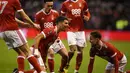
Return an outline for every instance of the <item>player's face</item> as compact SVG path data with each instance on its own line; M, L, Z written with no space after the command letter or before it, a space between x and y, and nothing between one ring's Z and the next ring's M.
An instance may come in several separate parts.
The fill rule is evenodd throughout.
M98 39L93 37L94 36L90 35L90 42L93 46L94 45L98 44Z
M68 29L69 25L69 21L67 20L63 20L65 21L61 22L61 27L62 31L66 31Z
M52 9L53 7L53 2L47 2L46 1L45 6L44 8L48 10Z

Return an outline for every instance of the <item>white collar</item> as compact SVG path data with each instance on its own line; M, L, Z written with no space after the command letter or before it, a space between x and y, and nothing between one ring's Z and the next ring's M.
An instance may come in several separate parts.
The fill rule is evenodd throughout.
M99 43L101 47L98 49L101 50L103 46L103 43L100 39Z
M79 0L73 1L75 0L70 0L73 2L77 2Z
M49 15L51 12L52 10L52 8L48 14L45 12L45 8L42 9L42 10L44 14Z

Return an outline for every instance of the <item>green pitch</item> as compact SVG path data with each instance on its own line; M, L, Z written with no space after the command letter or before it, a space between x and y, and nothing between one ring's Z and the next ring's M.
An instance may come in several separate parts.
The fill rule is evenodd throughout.
M17 53L16 55L15 51L11 50L8 50L6 45L4 41L0 39L0 73L12 73L12 70L17 67L16 58L17 60ZM125 69L126 70L130 70L130 42L126 42L120 41L122 42L116 41L109 41L112 43L121 51L125 53L128 60L128 63ZM107 63L108 62L98 57L96 57L94 65L93 73L104 73L105 67ZM79 73L87 73L87 68L89 60L89 51L90 45L88 42L88 46L84 48L84 57L81 67L79 71ZM55 72L57 73L59 72L57 72L60 65L60 61L61 57L57 54L55 56ZM75 60L76 52L75 55L70 64L70 66L68 70L68 73L72 73L74 72L75 64ZM25 69L28 70L29 68L29 66L27 61L26 59L25 66L26 66ZM29 43L29 45L32 45L33 44L33 40L32 39L28 39ZM65 40L63 40L63 42L65 45L68 50L68 48L67 41Z

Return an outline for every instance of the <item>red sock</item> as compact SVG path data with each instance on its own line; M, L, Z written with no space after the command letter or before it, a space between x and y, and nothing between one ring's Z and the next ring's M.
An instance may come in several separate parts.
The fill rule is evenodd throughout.
M17 60L18 66L18 71L22 71L23 73L24 69L24 61L25 57L23 56L18 56Z
M130 70L127 70L126 73L130 73Z
M83 54L80 52L78 52L76 59L76 68L74 69L79 70L82 60L82 58Z
M54 59L48 59L48 63L50 71L50 72L54 72Z
M36 58L32 55L27 58L29 62L33 65L34 69L39 73L42 71L38 62Z
M24 71L24 73L34 73L35 70L31 69L33 70Z

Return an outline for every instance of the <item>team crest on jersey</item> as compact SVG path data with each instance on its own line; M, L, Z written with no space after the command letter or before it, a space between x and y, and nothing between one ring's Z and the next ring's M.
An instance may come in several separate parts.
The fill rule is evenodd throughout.
M52 16L51 19L54 20L54 16Z
M44 18L41 19L44 20Z
M82 7L82 5L83 4L79 3L79 7Z
M69 6L70 7L72 7L71 3Z

